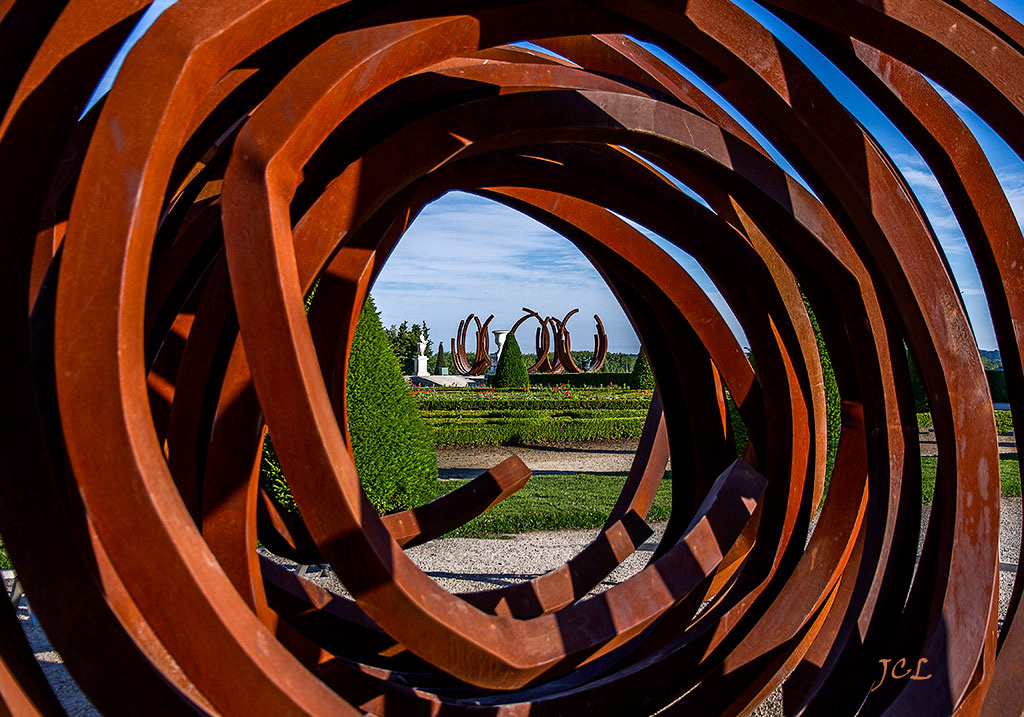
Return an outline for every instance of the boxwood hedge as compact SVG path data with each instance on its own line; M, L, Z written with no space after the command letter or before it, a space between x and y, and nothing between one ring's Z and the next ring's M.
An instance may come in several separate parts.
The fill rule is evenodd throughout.
M629 385L636 389L647 390L654 390L655 386L655 379L645 350L641 348L629 378Z
M524 359L514 334L508 334L501 353L491 384L498 388L527 388L530 384L530 379Z
M596 388L614 386L619 387L628 386L631 373L603 372L591 373L530 374L530 385L538 387L558 386L565 385L571 387L592 387Z
M436 455L428 426L421 418L401 372L398 361L384 332L374 302L368 297L356 328L349 364L347 395L348 425L355 462L363 489L371 503L381 512L414 507L432 499L437 493L437 468ZM261 481L285 507L294 510L294 503L268 437L261 465Z
M645 417L643 415L633 418L554 419L541 421L527 420L486 420L446 421L433 426L433 435L437 445L487 444L496 445L536 442L556 443L562 441L578 441L636 439L641 435Z

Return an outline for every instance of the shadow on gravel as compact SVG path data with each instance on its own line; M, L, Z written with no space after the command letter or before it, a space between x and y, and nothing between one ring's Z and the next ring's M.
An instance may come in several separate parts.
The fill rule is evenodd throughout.
M540 577L541 573L534 574L522 573L466 573L439 571L426 571L427 575L435 579L452 579L486 583L498 586L506 586L528 581Z

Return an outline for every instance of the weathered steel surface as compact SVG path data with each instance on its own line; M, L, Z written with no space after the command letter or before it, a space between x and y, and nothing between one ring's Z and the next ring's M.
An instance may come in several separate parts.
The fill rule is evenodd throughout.
M466 320L460 322L456 338L451 339L452 355L456 370L462 375L470 375L477 376L485 374L492 364L488 352L488 326L494 315L489 316L485 322L481 323L478 317L471 313ZM470 321L476 321L476 348L474 360L470 365L466 352L466 340Z
M571 340L570 333L567 327L567 321L580 309L573 309L560 320L553 322L558 327L554 338L554 347L558 365L562 366L565 371L572 373L593 373L599 371L603 365L606 358L608 345L607 339L602 322L597 314L594 315L597 331L594 336L594 351L588 367L585 371L576 364L571 354Z
M594 352L586 370L579 367L572 358L570 333L566 326L568 319L580 309L573 309L561 320L551 317L543 318L535 312L525 307L526 314L514 323L509 332L512 336L528 318L535 318L540 324L537 330L535 344L536 362L527 368L529 373L554 373L563 370L570 373L593 373L599 371L605 361L608 346L607 337L602 323L598 315L594 315L597 329ZM453 338L453 346L461 351L461 359L456 359L456 366L459 371L468 364L465 358L465 326L468 322L460 322L458 334L460 338L458 345ZM552 365L549 358L549 350L553 344L548 327L549 323L554 328L554 351L556 359Z
M536 361L528 367L528 373L549 373L553 370L549 357L549 353L551 346L551 336L548 327L548 320L530 309L522 307L526 315L515 322L510 330L510 335L514 335L520 326L531 317L537 320L539 325L536 331L535 344Z
M0 222L0 327L5 406L0 419L0 533L39 618L80 686L105 714L387 714L746 713L781 685L786 713L1017 714L1024 712L1024 579L1018 575L1004 622L997 622L999 481L992 407L964 306L937 239L895 164L807 67L761 25L727 0L626 2L356 3L339 0L178 0L131 50L109 96L82 115L86 99L148 3L143 0L0 1ZM572 241L602 275L643 340L659 384L624 492L593 542L560 568L520 584L461 596L443 591L402 552L458 526L523 486L530 472L513 458L438 501L382 518L362 496L347 433L345 389L352 336L367 293L421 207L450 190L466 190L526 213ZM769 0L764 4L833 61L914 145L944 190L977 265L1004 362L1015 418L1023 417L1024 236L979 142L926 78L945 86L1024 156L1024 26L985 1ZM0 699L12 714L61 713L8 611L0 639ZM920 462L905 345L921 368L935 419L940 461L933 510L916 568L921 518ZM611 590L588 598L591 589L652 534L645 518L671 452L673 514L647 568ZM757 360L756 374L722 316L693 279L635 225L678 245L703 267L743 327ZM822 371L805 296L826 342L842 398L842 435L829 476ZM567 320L525 312L538 323L533 371L574 371ZM259 486L257 467L268 425L302 515L285 514ZM451 343L457 371L480 376L490 367L488 323L470 314ZM300 562L329 562L352 596L332 595L256 554L256 543ZM689 67L732 106L729 111L625 34L656 43ZM732 112L740 112L802 176L805 185L786 175ZM888 678L875 690L883 662L904 659L929 679ZM743 460L736 461L730 400L748 431ZM592 372L600 369L608 343L598 317ZM476 356L465 354L471 323L476 333ZM558 55L508 45L528 40ZM308 317L302 298L318 284Z

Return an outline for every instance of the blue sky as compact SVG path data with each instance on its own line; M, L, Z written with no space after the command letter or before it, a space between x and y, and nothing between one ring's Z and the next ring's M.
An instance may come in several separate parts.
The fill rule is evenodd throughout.
M427 321L433 341L450 338L468 312L496 315L491 328L509 328L526 305L544 315L561 316L577 306L581 311L570 324L578 349L591 347L592 315L598 313L606 326L611 351L636 352L639 343L620 307L597 273L572 245L555 233L519 213L495 203L463 193L450 193L425 208L406 234L382 272L373 291L384 324ZM733 1L768 27L818 75L845 106L875 135L905 176L928 215L953 270L981 349L995 349L996 345L980 282L961 231L931 172L909 143L850 82L814 49L751 0ZM1019 221L1024 225L1024 163L977 117L952 96L939 88L979 139L1002 184ZM746 346L742 331L714 285L691 257L648 232L706 291ZM149 8L94 94L92 102L107 91L132 44L174 0L158 0ZM648 46L711 96L721 99L688 70L654 47ZM996 4L1018 19L1024 18L1024 0L997 0ZM532 347L532 327L519 337L526 350ZM797 176L790 165L772 152L784 169ZM749 124L744 122L759 140L769 145Z

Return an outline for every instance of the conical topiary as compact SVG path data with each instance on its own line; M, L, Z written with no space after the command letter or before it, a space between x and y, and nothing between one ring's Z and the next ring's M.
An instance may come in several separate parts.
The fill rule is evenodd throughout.
M630 386L636 389L650 390L654 390L655 386L655 378L645 351L642 346L636 360L629 380Z
M414 507L435 498L437 491L437 463L433 440L416 407L400 369L398 360L385 334L372 298L368 298L358 322L353 341L346 388L348 423L355 463L363 489L371 503L382 512ZM294 510L294 502L267 437L261 468L261 482L285 509Z
M434 359L433 366L430 372L433 375L440 375L442 372L442 368L446 367L447 365L444 349L444 343L442 340L438 345L438 349Z
M356 329L349 362L347 393L348 423L356 465L364 491L371 502L382 512L413 507L433 498L436 493L438 474L435 447L428 428L421 418L400 369L398 360L385 334L372 298L368 297Z
M514 335L508 334L500 355L493 379L492 385L497 388L527 388L529 384L529 377L524 359Z

